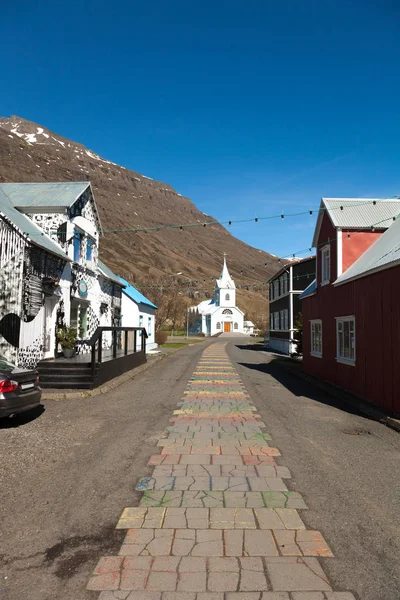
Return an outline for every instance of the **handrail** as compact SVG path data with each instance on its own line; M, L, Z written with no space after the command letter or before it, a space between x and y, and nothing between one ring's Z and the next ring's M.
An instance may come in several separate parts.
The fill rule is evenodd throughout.
M95 377L96 364L102 363L102 337L104 332L112 332L112 346L113 358L116 358L117 354L117 333L124 333L124 355L128 355L128 334L130 331L134 331L133 348L133 353L137 353L137 332L141 332L141 346L140 351L145 353L146 347L146 340L148 336L146 329L143 327L121 327L106 326L102 327L98 327L90 339L83 342L90 346L91 346L91 366L92 376ZM97 356L97 361L96 358L96 344L98 341Z
M146 329L143 327L122 327L102 326L97 328L94 333L90 339L85 341L88 345L93 346L100 336L104 331L142 331L142 332L147 340L148 336Z

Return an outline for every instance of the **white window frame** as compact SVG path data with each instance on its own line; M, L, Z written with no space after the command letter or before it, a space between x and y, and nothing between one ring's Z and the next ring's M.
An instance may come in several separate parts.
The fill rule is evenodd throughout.
M322 320L320 319L316 319L314 320L310 320L310 354L315 357L322 358L323 343L323 339ZM315 333L319 326L320 332L320 338L319 343L316 344ZM318 344L319 346L320 349L318 349Z
M345 364L352 366L355 366L356 360L356 320L354 315L349 315L351 316L336 317L336 361ZM349 323L353 323L353 346L351 342L350 330L349 333L349 350L352 350L352 356L344 356L344 352L341 354L340 331L340 327L342 327L342 333L344 339L344 326ZM343 347L344 350L344 344Z
M330 283L331 271L331 261L330 248L330 244L326 244L321 250L321 285L326 285ZM326 264L328 265L326 269Z

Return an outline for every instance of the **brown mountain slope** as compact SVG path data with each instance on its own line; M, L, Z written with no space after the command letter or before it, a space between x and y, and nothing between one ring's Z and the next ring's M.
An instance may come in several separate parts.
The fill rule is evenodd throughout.
M189 199L177 194L171 186L151 179L102 158L82 145L62 137L32 122L14 116L10 118L0 118L0 181L68 181L91 180L104 230L116 230L128 227L150 227L162 224L201 223L214 220L200 212ZM212 226L133 233L129 232L105 233L101 241L101 258L117 273L133 282L147 278L149 283L163 275L181 272L186 276L201 281L198 285L202 296L214 287L212 279L218 276L221 269L222 253L227 252L229 268L237 284L265 282L278 268L278 258L256 249L235 238L223 227L216 222ZM265 312L266 285L262 293L251 291L238 293L244 308L257 305ZM268 266L257 267L240 274L241 269L267 262ZM151 297L150 289L147 295Z

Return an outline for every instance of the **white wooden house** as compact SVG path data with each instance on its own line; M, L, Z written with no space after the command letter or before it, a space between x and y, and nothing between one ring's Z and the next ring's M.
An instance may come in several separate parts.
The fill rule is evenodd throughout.
M98 260L99 242L101 224L90 182L58 182L54 183L0 183L0 354L22 367L34 367L42 359L55 357L58 349L56 345L56 329L64 324L77 327L80 353L88 350L85 340L89 339L99 325L120 325L122 284L114 274Z

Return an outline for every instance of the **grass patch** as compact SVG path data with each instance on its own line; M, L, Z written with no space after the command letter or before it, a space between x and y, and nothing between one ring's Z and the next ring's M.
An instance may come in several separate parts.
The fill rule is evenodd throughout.
M162 345L163 348L179 348L187 346L187 344L186 343L174 342L169 342Z

